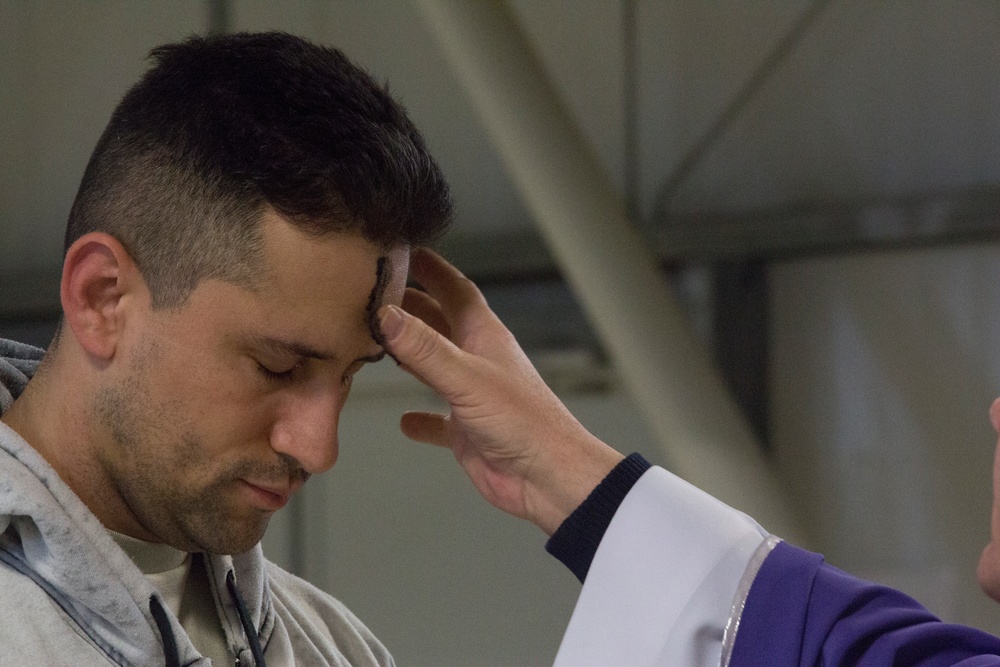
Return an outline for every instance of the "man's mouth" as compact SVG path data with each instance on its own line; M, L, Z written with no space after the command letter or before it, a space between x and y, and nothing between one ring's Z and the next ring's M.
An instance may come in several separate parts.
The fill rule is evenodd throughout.
M277 511L286 505L291 496L292 490L289 486L282 487L271 484L240 480L244 486L248 491L252 498L251 502L260 508L269 511Z

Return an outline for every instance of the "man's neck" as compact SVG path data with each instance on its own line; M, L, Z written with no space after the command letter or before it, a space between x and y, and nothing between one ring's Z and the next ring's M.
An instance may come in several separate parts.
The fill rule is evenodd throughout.
M140 538L148 538L108 480L97 457L95 444L101 437L85 397L93 394L82 380L87 374L81 369L73 369L58 363L54 363L46 368L42 376L36 375L28 384L24 391L0 418L2 422L12 429L48 462L59 476L107 528Z

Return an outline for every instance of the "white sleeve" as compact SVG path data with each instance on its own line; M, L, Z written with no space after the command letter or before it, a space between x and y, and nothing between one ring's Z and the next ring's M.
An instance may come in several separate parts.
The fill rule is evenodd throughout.
M555 662L555 667L605 667L609 665L706 667L719 665L731 615L736 623L750 582L775 541L752 518L728 506L663 469L654 467L641 476L619 507L598 548Z

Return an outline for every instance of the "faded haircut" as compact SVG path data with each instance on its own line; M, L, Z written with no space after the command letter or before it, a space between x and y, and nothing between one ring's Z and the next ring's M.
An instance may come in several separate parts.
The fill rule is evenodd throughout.
M215 278L251 287L262 272L262 214L269 206L303 231L318 236L338 232L357 233L381 248L427 244L443 232L452 217L448 185L403 108L386 89L339 51L280 32L192 38L151 50L152 67L118 104L89 161L69 217L64 247L91 231L105 231L122 243L147 281L155 308L180 307L202 279Z

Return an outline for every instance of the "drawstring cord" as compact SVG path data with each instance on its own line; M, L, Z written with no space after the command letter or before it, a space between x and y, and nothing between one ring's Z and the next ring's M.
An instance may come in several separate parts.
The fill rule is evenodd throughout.
M167 614L157 596L153 595L150 599L150 611L161 635L166 667L180 667L179 651L176 643L176 639ZM236 586L233 571L227 573L227 586L235 602L239 618L246 637L250 645L251 652L257 667L266 667L258 635L252 623L245 603Z
M246 604L236 587L234 574L231 569L227 575L227 586L235 602L242 627L249 643L256 667L266 667L266 665L261 648L258 634L250 619L250 615L247 609Z
M150 611L161 635L166 667L180 667L179 653L174 633L167 615L161 603L157 597L154 595L150 597Z

